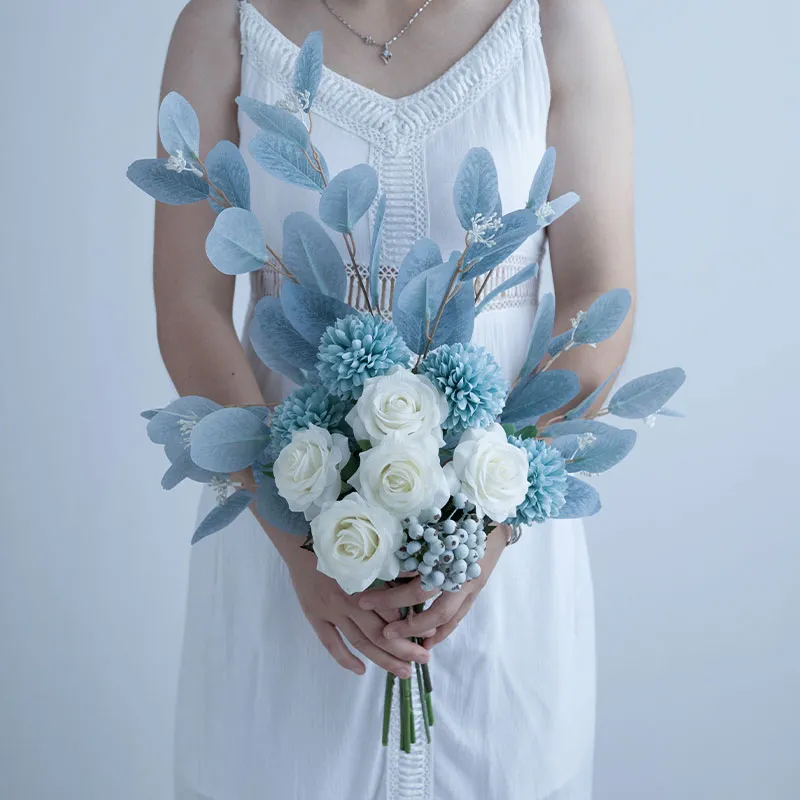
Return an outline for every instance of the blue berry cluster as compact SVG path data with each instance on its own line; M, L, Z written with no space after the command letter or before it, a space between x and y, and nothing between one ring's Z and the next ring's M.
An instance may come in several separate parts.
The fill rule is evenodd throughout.
M459 591L464 583L481 575L480 559L484 556L487 536L482 518L476 516L472 505L468 503L462 494L453 498L451 513L443 513L441 509L430 509L415 517L406 519L404 543L396 555L400 559L403 571L418 571L422 579L422 585L426 590Z

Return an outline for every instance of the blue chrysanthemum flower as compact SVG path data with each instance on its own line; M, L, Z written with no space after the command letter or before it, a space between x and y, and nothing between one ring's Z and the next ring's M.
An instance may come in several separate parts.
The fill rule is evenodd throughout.
M277 453L291 441L293 431L307 429L311 424L332 431L340 425L347 411L347 405L320 385L308 385L297 389L290 393L282 403L276 407L270 418L271 436L271 449Z
M361 396L366 378L387 374L394 365L408 366L411 354L398 331L392 323L366 313L345 316L326 329L319 346L317 368L321 382L326 389L344 400L354 400Z
M446 397L449 405L449 414L443 428L457 434L471 427L485 427L496 421L504 406L509 386L493 356L484 348L476 345L456 343L442 345L431 352L421 363L419 371L434 383Z
M508 441L526 452L529 464L528 476L529 487L525 500L517 509L516 516L506 521L510 525L529 525L533 523L541 523L551 517L557 516L558 512L566 503L567 483L567 474L565 462L559 451L539 439L526 439L510 436Z

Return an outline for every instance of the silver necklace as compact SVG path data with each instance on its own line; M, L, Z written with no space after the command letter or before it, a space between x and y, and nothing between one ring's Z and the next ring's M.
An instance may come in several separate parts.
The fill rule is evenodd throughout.
M411 26L422 13L434 0L426 0L397 34L382 44L375 40L372 36L363 34L357 30L329 4L328 0L322 0L323 4L334 17L352 33L360 39L365 44L371 47L383 48L380 54L384 64L388 65L392 57L390 46L406 33Z

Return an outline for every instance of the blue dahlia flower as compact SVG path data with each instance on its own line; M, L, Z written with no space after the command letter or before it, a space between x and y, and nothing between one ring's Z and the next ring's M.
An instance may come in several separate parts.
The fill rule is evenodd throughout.
M526 452L529 465L528 473L529 487L525 500L517 509L516 516L505 521L510 525L527 525L544 522L548 518L557 516L559 510L566 504L567 482L567 475L565 462L559 451L539 439L526 439L510 436L508 441Z
M456 434L472 427L485 427L496 421L504 406L509 387L495 359L485 348L476 345L456 343L442 345L434 350L421 362L419 370L446 396L449 407L449 414L442 427Z
M345 316L327 328L322 337L318 353L317 368L322 385L330 392L345 400L354 400L361 396L366 378L387 374L394 365L407 366L412 354L392 323L366 313Z
M270 418L271 436L271 447L276 454L291 441L293 431L307 429L311 424L331 431L341 424L348 407L337 397L329 393L326 388L318 385L309 385L297 389L290 393L280 405L276 407Z

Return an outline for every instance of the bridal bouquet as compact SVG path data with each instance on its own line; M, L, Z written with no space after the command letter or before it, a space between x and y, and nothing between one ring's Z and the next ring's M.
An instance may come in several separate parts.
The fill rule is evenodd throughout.
M275 528L297 535L317 556L319 569L351 593L418 574L425 589L455 592L480 575L487 538L500 523L514 530L547 520L590 516L601 508L597 490L577 476L604 472L622 460L634 445L636 433L598 420L605 416L653 421L657 415L677 415L663 406L684 382L684 372L676 367L638 378L619 388L601 410L587 413L615 373L578 405L540 430L536 421L570 402L581 390L574 372L552 368L560 355L578 346L593 346L613 335L628 314L631 298L625 289L609 291L574 318L570 329L553 334L555 306L552 294L541 298L523 367L510 385L490 351L471 342L475 318L497 294L536 275L535 263L486 294L490 273L531 236L564 214L579 199L572 193L548 201L556 154L548 149L535 176L526 208L503 213L494 163L485 148L469 151L454 182L454 210L465 232L463 248L444 257L435 243L425 238L414 245L401 264L390 309L379 306L378 274L385 201L372 168L359 164L332 177L310 136L313 104L322 69L322 38L312 33L298 55L292 95L275 106L242 97L236 102L261 130L248 145L254 160L270 174L319 194L319 219L344 242L342 252L322 225L306 213L292 213L284 221L282 253L270 247L250 206L249 173L238 147L224 140L200 159L198 119L188 102L175 92L165 97L159 112L160 137L170 158L136 161L128 170L129 179L158 201L174 204L208 201L218 214L205 246L214 267L229 275L269 268L283 277L279 296L260 299L247 335L260 360L298 385L279 406L225 407L198 396L181 397L163 408L144 412L151 440L164 446L170 465L161 483L168 490L186 478L212 484L220 501L197 528L192 543L223 528L254 502L259 515ZM416 737L410 679L400 680L401 747L408 752ZM433 717L428 666L415 665L423 728L429 739ZM360 260L352 232L374 206L371 252ZM346 253L366 310L359 311L344 302L348 278L341 252ZM235 486L230 475L252 467L257 492ZM388 674L384 714L385 744L395 678Z

